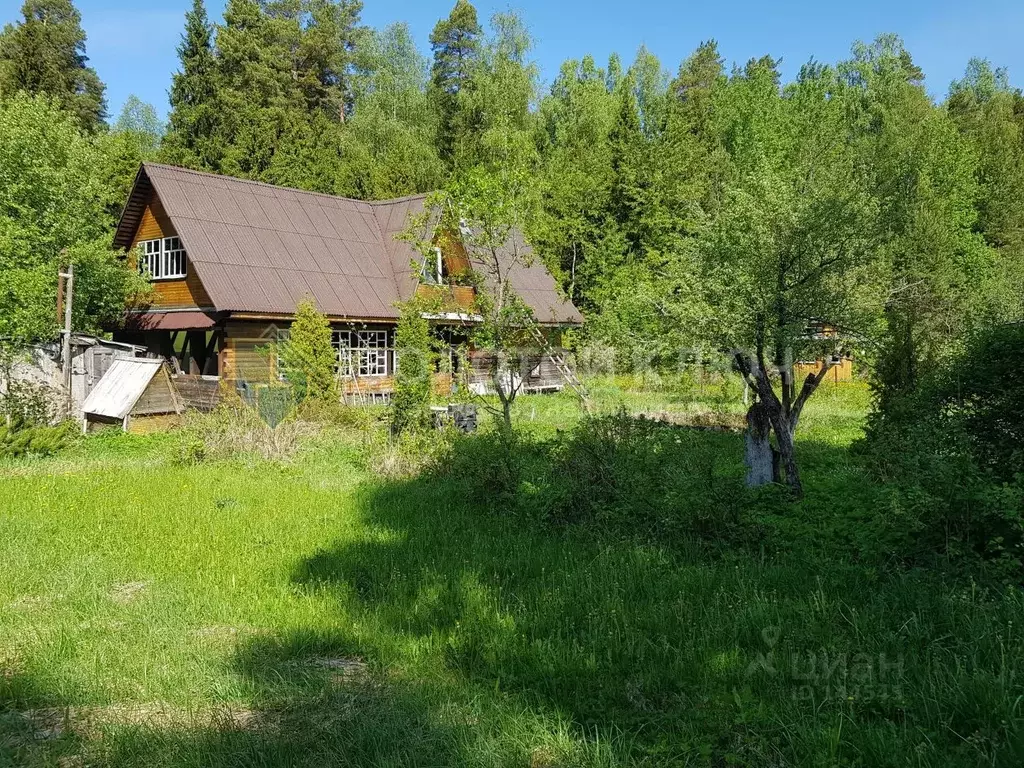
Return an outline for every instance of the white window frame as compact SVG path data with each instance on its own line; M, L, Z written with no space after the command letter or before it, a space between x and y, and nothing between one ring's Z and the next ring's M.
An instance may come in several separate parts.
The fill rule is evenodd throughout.
M332 335L332 345L336 350L339 376L351 376L355 374L361 377L382 377L388 375L388 360L390 351L388 345L388 330L333 330Z
M338 375L344 377L348 377L352 375L352 354L350 334L349 330L332 330L332 345L335 351Z
M187 275L187 254L178 236L162 237L139 242L137 252L139 274L148 275L152 281L185 279Z
M436 247L432 249L432 258L427 255L424 256L422 272L423 283L430 285L444 285L444 268L442 251L440 247Z

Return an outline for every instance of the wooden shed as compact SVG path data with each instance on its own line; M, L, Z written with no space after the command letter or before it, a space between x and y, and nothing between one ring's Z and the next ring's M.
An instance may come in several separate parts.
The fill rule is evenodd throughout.
M120 424L125 431L144 432L165 426L183 411L183 407L172 382L166 363L162 360L136 358L114 360L105 374L95 386L83 405L83 433L96 425L109 424Z

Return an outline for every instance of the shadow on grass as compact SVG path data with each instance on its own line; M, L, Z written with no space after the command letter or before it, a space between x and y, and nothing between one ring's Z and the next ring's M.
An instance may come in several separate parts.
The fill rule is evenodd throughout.
M801 560L780 564L756 541L762 526L744 510L751 500L739 487L740 436L659 426L659 439L628 448L641 476L657 479L666 466L677 474L632 503L623 526L604 522L552 526L542 512L551 502L547 488L572 464L528 445L522 463L527 478L518 497L488 504L488 487L473 483L470 466L454 458L455 472L378 485L364 491L361 510L373 535L319 552L300 564L294 580L312 595L327 595L365 627L363 653L388 665L410 666L422 680L441 673L456 681L460 697L516 702L521 709L571 725L578 740L612 736L611 752L620 759L702 760L712 756L758 761L781 759L797 737L780 732L777 714L792 707L792 680L750 677L750 663L773 648L764 639L782 625L805 625L791 639L800 648L834 640L840 607L833 606L809 623L804 610L826 577L830 591L857 593L842 567L818 572ZM837 470L811 484L811 503L835 496L852 477ZM806 452L809 466L848 464L844 451L817 443ZM806 740L820 739L837 714L808 706ZM700 538L709 531L735 531L744 548L733 551ZM622 477L613 477L614 499L624 500ZM477 461L486 460L470 440L462 446ZM761 694L775 700L771 707L759 702ZM649 532L669 533L663 543ZM677 444L687 457L670 455ZM630 484L627 494L643 492ZM888 703L877 714L885 720Z
M252 641L239 651L234 669L249 685L252 697L247 707L226 706L208 713L191 713L186 722L163 722L151 719L136 726L120 727L108 735L95 757L106 766L268 766L463 765L457 737L439 716L419 685L370 671L359 657L352 655L353 643L341 633L334 636L293 636Z
M81 743L79 736L65 726L67 706L63 698L51 694L48 686L11 662L0 666L0 766L29 766L57 764L60 759L77 754Z

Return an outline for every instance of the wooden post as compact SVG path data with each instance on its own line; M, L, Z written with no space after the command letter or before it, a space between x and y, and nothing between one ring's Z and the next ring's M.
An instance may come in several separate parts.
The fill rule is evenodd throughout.
M59 276L60 283L58 298L58 306L63 305L64 314L63 321L63 345L62 354L64 387L66 391L69 414L73 407L73 401L71 388L72 376L71 342L74 280L73 264L68 264L66 273L60 271ZM66 285L66 296L64 289Z

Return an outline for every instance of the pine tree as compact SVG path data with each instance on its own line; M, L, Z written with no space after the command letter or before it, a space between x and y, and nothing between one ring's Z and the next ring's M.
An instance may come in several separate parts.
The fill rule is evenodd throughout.
M438 151L443 160L450 166L454 164L458 144L462 136L471 129L472 118L464 104L463 93L471 84L474 73L480 61L482 28L479 23L475 7L467 0L458 0L448 18L438 22L430 37L434 58L431 81L431 97L438 115Z
M74 115L79 125L87 131L95 131L102 126L106 117L105 87L94 70L87 66L86 36L81 26L81 16L70 0L24 0L21 23L6 25L0 36L0 95L12 95L18 91L51 96Z
M681 66L670 86L665 129L661 144L662 172L659 178L659 196L673 221L675 231L681 235L694 234L714 215L720 203L721 174L727 159L715 119L715 104L727 84L723 61L714 40L702 44Z
M202 170L214 170L219 167L220 151L217 144L218 112L216 105L217 87L217 73L212 41L213 27L209 22L204 0L193 0L192 9L186 13L186 25L178 51L182 71L174 73L170 95L171 110L168 131L164 144L163 152L166 159L177 164Z
M300 67L296 76L305 97L307 108L313 111L322 111L343 122L353 115L355 103L355 73L358 50L367 38L369 31L360 25L360 17L363 6L362 0L303 0L303 14L306 20L302 30L297 50Z
M309 119L294 63L293 52L299 38L299 23L297 11L280 3L268 7L266 12L258 0L228 0L224 15L224 24L216 28L218 83L217 105L220 123L220 137L225 147L217 170L225 174L264 180L283 136L294 134L296 126Z

